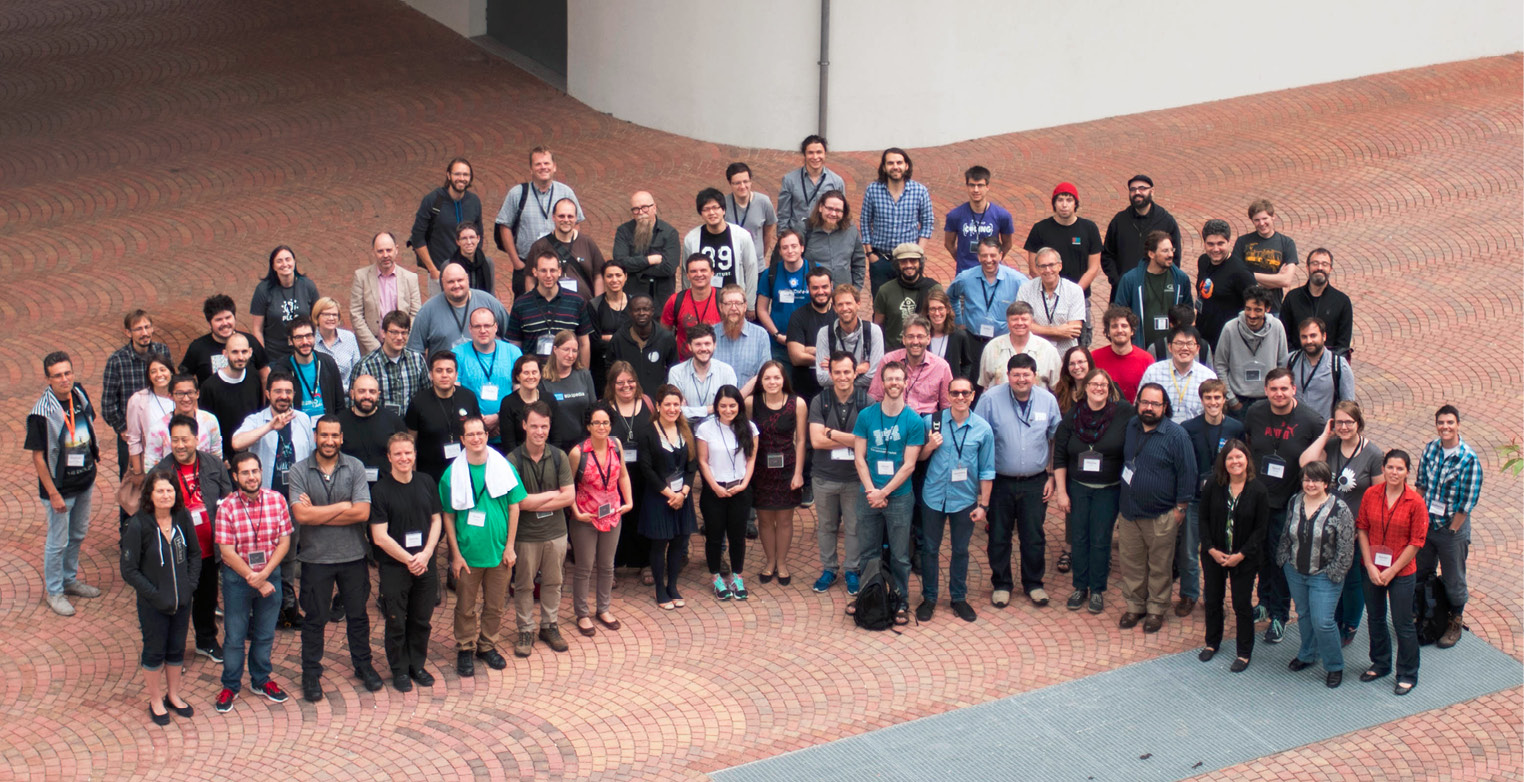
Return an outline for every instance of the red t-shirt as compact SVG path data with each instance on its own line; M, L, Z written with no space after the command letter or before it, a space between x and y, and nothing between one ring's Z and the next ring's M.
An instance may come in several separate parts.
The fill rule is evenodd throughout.
M711 288L707 299L700 301L695 298L691 290L679 291L668 299L661 316L661 323L673 331L676 337L679 361L686 360L689 356L687 345L686 328L700 323L717 324L721 321L718 290ZM679 300L683 306L678 309Z
M207 514L199 480L199 464L185 465L176 463L176 470L186 508L191 514L196 535L204 558L212 556L214 551L211 519Z
M1411 545L1421 549L1425 544L1429 526L1428 512L1421 495L1409 485L1395 503L1389 509L1385 496L1386 486L1384 481L1379 481L1366 491L1361 500L1360 513L1356 521L1356 530L1366 530L1373 557L1378 551L1378 547L1391 555L1393 563L1400 556L1406 546ZM1404 576L1416 573L1416 556L1396 575ZM1357 548L1357 566L1364 566L1365 562Z
M1111 344L1091 351L1096 368L1106 371L1117 385L1128 402L1133 404L1143 373L1156 361L1146 350L1135 347L1125 356L1116 355Z

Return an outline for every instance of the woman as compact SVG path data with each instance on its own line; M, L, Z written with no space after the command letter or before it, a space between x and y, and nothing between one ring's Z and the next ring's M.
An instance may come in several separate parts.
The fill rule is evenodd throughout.
M1231 439L1220 450L1200 503L1201 554L1200 559L1203 574L1206 624L1205 646L1197 658L1206 663L1218 652L1223 634L1225 586L1231 581L1231 597L1236 626L1236 658L1230 667L1231 672L1243 672L1251 662L1254 643L1253 603L1255 579L1262 561L1264 541L1269 522L1268 491L1257 479L1248 447L1241 439Z
M339 303L333 298L324 296L318 299L313 306L311 316L317 328L316 350L333 358L339 370L344 392L348 393L350 373L354 366L362 359L360 346L354 333L341 327L341 311Z
M201 573L202 557L190 516L174 479L168 472L154 471L144 481L138 513L128 519L121 542L121 571L123 580L137 592L137 610L144 643L140 661L149 697L149 715L155 724L167 726L171 709L184 718L193 716L194 710L180 695L179 690L192 598Z
M1288 665L1291 672L1301 671L1322 659L1328 688L1338 687L1342 681L1343 657L1334 611L1347 569L1351 566L1355 547L1354 520L1344 502L1328 493L1333 478L1326 463L1319 461L1304 466L1302 472L1302 491L1292 497L1287 509L1287 528L1282 531L1275 562L1283 568L1291 595L1296 604L1302 641L1298 655Z
M495 266L492 260L479 250L481 242L481 229L475 222L464 222L456 225L456 250L441 268L450 263L458 263L467 273L469 287L495 296Z
M212 413L198 408L199 392L194 375L174 375L169 384L173 407L168 414L158 416L156 408L143 441L142 452L138 456L141 460L143 469L151 469L172 452L169 429L169 423L174 415L183 415L195 419L198 427L197 450L221 457L223 453L223 441L218 420Z
M590 308L592 315L596 338L591 340L591 370L596 388L603 388L606 384L610 361L608 347L613 336L619 329L631 322L628 312L629 297L624 290L627 279L627 271L611 262L603 267L602 273L604 293L595 297Z
M559 405L550 395L541 393L542 374L540 360L536 356L524 355L515 360L512 375L515 389L504 401L500 408L499 429L503 453L510 453L524 438L523 420L525 410L530 403L543 400L551 408L552 418L551 437L555 436Z
M579 347L576 335L571 330L561 330L554 336L552 353L546 357L542 370L541 386L544 393L558 403L553 412L550 442L568 453L580 440L579 436L586 411L598 397L589 370L577 368Z
M861 289L866 281L867 269L865 252L857 231L853 230L850 211L845 194L839 190L832 190L820 197L810 215L804 236L804 256L816 265L826 268L831 273L833 286L849 284Z
M572 520L569 531L575 554L573 565L573 602L579 633L592 637L596 632L587 604L587 592L596 564L597 576L597 620L608 629L617 631L621 625L610 609L614 575L614 558L619 539L622 516L633 508L630 479L619 442L610 437L614 415L609 403L599 402L588 409L585 419L588 438L570 451L575 488L575 500L571 508Z
M1079 402L1084 395L1082 384L1085 377L1095 367L1091 352L1088 347L1077 345L1068 349L1064 354L1062 363L1063 371L1053 390L1061 412L1066 413Z
M171 388L174 370L169 359L159 354L151 353L146 366L146 386L129 397L126 407L126 430L125 437L128 447L130 473L141 476L147 468L153 467L168 450L167 422L176 410ZM153 439L156 424L164 430L162 439L156 443L157 458L149 458L144 455Z
M1104 592L1108 585L1112 535L1119 508L1121 475L1123 468L1125 432L1128 421L1136 415L1135 407L1122 400L1107 372L1095 368L1087 374L1082 386L1086 399L1062 417L1054 439L1054 502L1059 511L1066 515L1069 543L1073 552L1072 582L1074 590L1066 604L1070 611L1086 606L1093 615L1104 611Z
M759 576L761 583L768 583L776 575L779 585L788 586L792 581L787 561L793 534L793 515L802 498L804 456L807 431L807 406L803 400L794 395L783 364L773 359L763 364L758 374L757 388L746 402L747 414L760 432L759 451L762 455L762 468L757 472L755 492L759 536L764 552L765 564Z
M636 520L640 514L640 500L644 494L644 478L634 465L644 453L639 444L642 434L652 427L653 405L643 393L636 373L632 365L623 361L615 361L610 365L602 399L609 402L614 415L611 436L619 442L631 481L631 497L636 503L630 514ZM655 582L649 571L650 560L649 543L639 532L637 523L623 524L615 559L615 567L633 567L642 570L642 584L650 586Z
M755 471L757 427L748 420L741 393L735 385L726 384L717 391L714 403L715 414L701 424L694 435L698 443L699 468L705 481L705 490L700 499L700 509L704 519L705 553L716 597L722 601L732 599L746 600L748 596L742 577L745 557L745 526L752 501L750 485ZM728 586L720 572L722 549L728 537L732 581Z
M947 361L954 376L967 378L977 384L977 374L982 349L976 338L957 322L950 298L939 288L927 294L923 313L932 325L931 342L928 348L930 352Z
M288 246L279 245L269 254L267 275L256 286L249 310L253 326L252 332L266 351L271 366L292 353L287 332L287 324L299 314L309 313L320 296L317 287L309 278L297 271L294 253Z
M650 564L657 603L664 611L680 608L686 604L677 589L677 579L687 562L688 538L697 530L691 495L697 470L695 439L683 414L684 395L674 386L665 384L657 392L655 401L658 414L653 426L636 436L642 456L637 462L645 486L638 526L640 534L650 541Z
M1366 491L1381 479L1383 472L1382 451L1363 436L1364 420L1360 405L1351 399L1336 403L1333 414L1322 433L1299 457L1300 464L1304 466L1315 461L1326 461L1334 480L1332 494L1345 502L1354 518L1359 518L1362 499ZM1343 646L1351 643L1359 625L1364 606L1363 585L1364 567L1351 567L1346 575L1335 616L1338 621Z
M1360 564L1367 574L1364 580L1365 601L1369 617L1370 653L1371 667L1360 676L1361 682L1371 682L1391 673L1391 642L1386 623L1388 604L1397 640L1396 696L1406 695L1417 683L1420 658L1419 645L1413 610L1416 557L1425 544L1429 525L1428 512L1421 495L1407 484L1411 457L1404 451L1395 449L1386 453L1383 463L1383 482L1368 489L1361 503L1357 524Z

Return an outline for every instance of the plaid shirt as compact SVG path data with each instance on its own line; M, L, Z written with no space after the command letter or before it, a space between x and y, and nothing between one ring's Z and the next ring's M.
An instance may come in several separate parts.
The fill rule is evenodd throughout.
M1478 502L1483 483L1483 472L1480 460L1476 453L1461 439L1456 455L1446 457L1440 442L1437 438L1426 446L1421 459L1415 486L1422 495L1429 514L1431 528L1447 525L1454 514L1462 512L1470 514ZM1436 503L1445 503L1444 516L1433 513Z
M759 372L763 364L772 358L771 348L774 342L760 325L743 320L740 335L732 340L721 327L716 329L713 359L728 365L735 371L737 386L743 386Z
M238 490L218 503L216 522L214 526L214 542L219 545L232 545L238 556L247 562L249 553L260 552L270 557L279 545L281 537L292 535L293 527L287 502L279 493L261 488L256 501L250 501L242 491Z
M370 375L376 378L379 386L382 404L400 417L406 410L408 405L419 389L429 386L427 366L423 354L405 348L396 361L389 359L383 349L377 349L356 364L350 376L350 382L362 375Z
M124 432L127 426L126 415L128 398L148 385L146 375L148 355L139 356L130 343L114 352L108 359L104 369L103 390L101 405L102 418L116 433ZM158 354L169 361L169 350L165 343L151 342L148 348L148 354Z
M898 244L931 237L935 225L933 209L927 188L917 181L909 180L898 202L893 199L885 184L876 181L869 184L864 195L859 221L862 242L884 253L891 253Z

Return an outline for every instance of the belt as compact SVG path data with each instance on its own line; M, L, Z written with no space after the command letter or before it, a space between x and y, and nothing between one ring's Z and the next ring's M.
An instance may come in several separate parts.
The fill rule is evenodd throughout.
M1046 471L1039 472L1027 475L1013 475L997 474L997 478L1017 480L1031 480L1039 478L1046 478L1048 474Z

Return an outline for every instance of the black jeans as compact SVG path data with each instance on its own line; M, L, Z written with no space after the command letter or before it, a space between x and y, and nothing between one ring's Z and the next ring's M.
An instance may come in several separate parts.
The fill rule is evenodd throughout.
M688 561L688 535L681 535L673 539L653 539L649 541L649 557L657 603L664 603L681 597L676 586L678 577Z
M725 542L728 537L731 573L740 577L744 566L746 540L745 535L748 512L753 506L750 486L740 494L725 498L716 497L707 487L700 497L700 506L704 519L705 548L706 560L710 574L719 573Z
M1041 497L1047 475L1040 473L1034 477L1022 478L1000 475L994 483L990 508L991 519L987 549L990 561L991 581L994 590L1014 590L1014 584L1011 560L1013 530L1019 542L1021 585L1023 593L1042 588L1045 569L1045 536L1044 527L1046 504Z
M1274 563L1274 554L1287 524L1287 508L1271 509L1264 544L1265 560L1261 565L1257 590L1260 605L1266 608L1270 617L1281 621L1283 625L1288 621L1291 602L1290 594L1283 568Z
M1208 556L1203 556L1200 562L1204 579L1203 596L1206 625L1205 646L1215 649L1220 648L1225 622L1224 600L1228 583L1231 582L1231 597L1236 626L1237 656L1251 660L1255 638L1255 627L1253 619L1253 602L1255 581L1258 569L1246 562L1232 568L1225 568Z
M385 624L383 643L392 677L423 669L431 631L431 617L434 610L438 581L438 572L432 561L423 575L415 576L405 566L387 556L378 566L379 589Z
M216 610L218 599L218 584L221 579L218 563L214 555L203 558L200 579L192 597L191 617L195 632L195 644L197 648L212 648L217 642Z
M301 659L304 678L321 676L325 633L335 587L343 601L347 619L347 636L352 663L357 670L371 665L372 656L369 644L370 626L367 608L370 590L369 571L365 560L361 558L350 562L333 564L302 563L303 573L300 586L300 600L303 613Z
M1376 585L1367 578L1364 583L1370 642L1371 667L1379 672L1390 672L1392 660L1391 638L1388 633L1387 619L1389 602L1391 619L1397 639L1397 677L1402 680L1416 682L1420 663L1420 648L1413 613L1416 574L1395 577L1388 586ZM1361 567L1358 562L1351 567Z
M137 602L137 611L143 638L143 649L140 660L141 668L154 672L166 665L178 667L182 665L185 652L185 643L190 616L190 605L181 605L177 611L168 614L160 612L141 597Z

